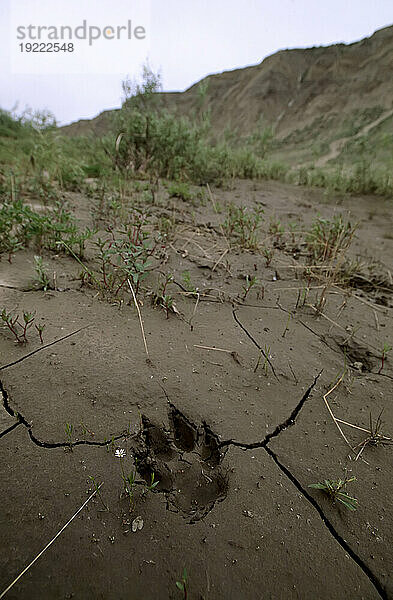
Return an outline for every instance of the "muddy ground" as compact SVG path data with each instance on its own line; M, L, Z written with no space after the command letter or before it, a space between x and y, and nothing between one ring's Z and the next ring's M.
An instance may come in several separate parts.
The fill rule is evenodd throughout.
M345 198L271 182L235 182L231 189L213 189L214 204L205 189L191 201L170 198L163 187L149 209L153 225L164 216L173 224L169 239L163 240L139 297L149 356L147 360L137 313L126 291L119 299L105 297L93 286L81 285L79 263L65 254L42 253L56 289L37 290L34 281L34 248L17 252L10 263L4 255L0 263L0 309L36 312L36 320L45 324L43 345L32 328L28 344L17 344L8 330L0 329L0 376L3 405L0 413L1 499L0 593L24 569L89 497L101 482L103 486L46 552L6 595L10 599L172 599L186 597L176 585L186 568L188 599L393 598L392 448L384 444L367 444L357 461L358 447L370 434L341 423L353 452L340 434L322 399L345 371L342 381L328 397L334 416L366 430L383 410L381 435L393 435L392 398L393 361L389 353L381 371L381 348L393 340L391 200L363 197ZM313 279L305 306L298 306L299 290L304 293L302 235L285 234L278 240L268 232L270 217L278 218L287 232L289 222L297 222L297 232L306 231L317 215L330 218L339 212L360 223L348 256L363 258L363 275L352 288L331 285L322 315L312 309L321 283ZM270 266L261 253L239 248L235 240L223 235L222 225L229 202L249 207L262 206L265 212L259 240L275 250ZM322 480L356 477L346 490L359 500L354 513L309 485ZM68 200L82 225L98 224L103 235L106 216L97 214L96 199L80 194L68 194ZM168 286L179 314L169 314L152 303L151 291L157 289L160 273L172 273L175 281ZM136 470L132 511L122 483L121 467L126 474ZM259 281L243 299L247 276L257 276ZM91 242L83 262L90 268L95 265ZM183 272L188 271L196 293L187 293ZM157 486L147 492L153 472ZM125 449L124 459L114 453Z

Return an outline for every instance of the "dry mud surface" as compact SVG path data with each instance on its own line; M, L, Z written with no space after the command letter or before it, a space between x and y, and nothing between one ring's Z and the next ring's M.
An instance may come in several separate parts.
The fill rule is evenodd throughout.
M305 230L318 214L328 218L340 212L361 223L350 251L367 262L381 261L388 274L392 268L391 202L371 197L339 198L275 183L237 182L232 189L213 189L217 213L209 200L202 205L168 198L150 209L153 215L171 214L177 227L161 261L146 281L146 290L157 287L157 271L173 273L175 282L170 286L180 315L169 315L151 303L148 292L139 295L149 355L147 361L136 309L125 293L123 302L112 302L78 280L80 265L69 256L44 254L44 260L56 274L56 290L34 290L34 250L19 251L9 264L4 256L0 263L0 309L34 311L45 326L43 346L35 334L25 346L15 344L9 331L0 330L0 373L2 404L0 415L1 501L0 593L44 547L95 490L91 477L102 484L101 499L96 495L39 560L6 595L10 599L164 599L185 597L176 585L186 567L188 599L364 599L393 598L392 448L387 445L367 446L357 461L329 414L323 398L347 366L344 378L328 399L336 417L365 429L382 412L384 434L393 435L392 359L389 355L380 374L382 345L392 342L393 286L348 288L331 287L322 316L312 310L314 289L310 291L309 306L295 307L303 283L294 273L303 260L297 249L278 246L268 268L262 255L228 245L220 227L226 205L263 206L265 212L260 239L269 238L266 225L273 214L285 225L295 221ZM353 513L308 484L346 477L357 477L346 489L360 501ZM74 193L68 197L81 223L91 224L91 199ZM133 513L122 491L121 462L127 472L137 468ZM252 289L242 301L245 275L257 275L265 293ZM181 289L184 270L199 291L199 302ZM353 448L368 436L360 430L342 425ZM154 490L143 494L142 481L150 482L152 471L158 484ZM270 364L258 363L260 348L268 354ZM131 530L135 518L143 518L143 529ZM72 423L72 452L65 428ZM127 451L124 460L115 456L116 448ZM87 250L86 265L94 263Z

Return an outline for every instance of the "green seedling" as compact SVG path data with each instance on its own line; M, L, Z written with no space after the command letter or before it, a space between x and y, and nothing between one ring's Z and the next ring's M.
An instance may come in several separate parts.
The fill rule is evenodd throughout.
M166 312L166 316L167 320L169 317L169 313L172 312L170 311L175 312L174 307L174 301L172 296L168 294L166 294L161 298L162 302L162 306Z
M38 332L41 344L43 344L43 332L46 325L41 323L39 325L35 324L35 328L37 331Z
M321 482L313 484L309 484L308 487L320 490L329 496L333 503L339 502L345 506L349 511L355 511L358 506L358 500L348 494L345 490L346 485L356 480L356 477L334 480L325 480Z
M385 343L382 349L381 364L378 374L380 374L382 371L383 370L387 355L392 349L392 347L386 343Z
M107 512L109 512L109 508L106 504L104 500L100 491L100 484L98 484L93 476L89 476L89 478L91 481L96 492L97 492L97 496L98 496L104 508Z
M126 494L129 500L130 506L130 511L132 512L134 508L135 504L134 499L134 490L136 485L137 473L136 469L128 474L126 474L124 466L124 461L126 454L125 449L119 448L115 450L115 456L120 459L121 475L123 482L123 487Z
M274 249L270 249L263 245L262 252L265 259L265 263L267 268L269 267L272 261L274 254Z
M153 471L151 474L151 480L149 485L146 485L146 491L152 491L158 486L159 482L160 481L155 481L155 474Z
M95 433L88 428L82 421L80 424L80 425L82 429L82 434L85 435L86 435L87 432L91 437L93 437L95 436Z
M167 291L167 286L173 282L173 274L169 274L165 276L164 281L160 284L158 293L153 294L153 304L160 306L165 310L167 320L169 317L169 313L172 312L178 315L178 311L174 303L173 297Z
M35 313L30 313L27 311L22 312L23 324L19 320L19 315L14 315L11 313L7 313L6 309L3 309L1 315L1 320L13 335L16 341L20 344L28 343L27 333L33 324L35 317ZM41 343L43 343L43 336L42 336L45 325L43 324L34 325L39 335Z
M23 315L23 324L21 325L22 329L22 334L23 340L26 344L28 340L26 336L28 330L32 325L35 318L35 317L34 313L30 313L24 310Z
M97 234L97 229L91 229L87 227L84 231L80 231L76 230L71 233L67 240L67 245L71 246L71 248L76 245L77 249L77 253L78 257L82 259L84 256L85 249L85 245L86 241L92 237L96 232Z
M66 423L65 426L65 432L68 440L69 448L72 452L73 440L72 442L73 434L73 425L70 423Z
M42 257L38 256L34 256L36 279L39 288L46 292L49 288L50 284L49 276L46 270L46 265L44 265Z
M198 288L195 287L191 281L191 277L189 271L184 271L182 274L182 278L187 292L190 292L196 299L198 296Z
M17 342L21 344L25 342L24 341L18 332L17 326L20 325L18 321L19 317L17 314L14 318L11 313L7 313L6 309L2 309L1 318L3 322L9 330L14 336Z
M228 236L237 239L241 247L252 250L256 250L258 246L257 234L263 219L263 208L259 207L250 212L244 207L238 207L232 203L228 208L227 216L223 225L223 229Z
M246 276L246 284L243 288L243 300L245 300L248 294L252 288L256 285L260 283L260 282L256 276L249 277L251 276L247 275Z
M269 228L268 230L271 235L275 237L276 242L278 242L282 236L285 230L283 226L279 220L274 217L270 218Z
M176 224L175 220L172 216L172 218L165 217L161 217L158 222L157 227L160 233L162 238L165 240L170 240L173 236L175 230Z
M183 594L183 596L184 600L187 600L188 594L188 576L186 568L184 568L181 580L177 581L176 582L176 586Z

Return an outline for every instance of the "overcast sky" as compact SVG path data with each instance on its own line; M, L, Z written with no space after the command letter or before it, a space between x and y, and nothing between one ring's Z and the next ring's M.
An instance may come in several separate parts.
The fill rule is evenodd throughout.
M265 57L280 49L356 41L372 34L375 30L393 24L393 0L385 0L244 0L49 0L0 0L0 107L10 110L17 102L19 111L28 106L37 109L50 109L61 123L94 116L102 110L119 106L121 99L121 81L127 74L133 77L139 73L142 58L148 58L154 70L161 70L164 90L183 90L208 74L258 63ZM60 53L55 56L21 54L16 35L16 24L29 24L22 18L30 19L29 10L33 10L35 25L78 25L85 18L90 25L125 25L128 19L146 28L146 35L143 41L98 40L90 47L87 41L76 41L74 54ZM75 70L75 61L79 61L80 73L66 71ZM30 73L34 61L36 73Z

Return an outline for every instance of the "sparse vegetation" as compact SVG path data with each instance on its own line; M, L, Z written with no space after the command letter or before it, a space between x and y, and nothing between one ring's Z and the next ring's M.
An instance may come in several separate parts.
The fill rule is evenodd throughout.
M153 294L153 304L160 306L166 311L166 317L168 320L170 312L177 314L178 312L172 295L168 293L167 288L169 284L173 282L173 274L168 274L160 284L159 289L157 293Z
M392 349L392 348L389 344L385 343L382 349L381 358L381 365L378 373L379 375L382 371L383 370L387 355Z
M68 447L71 452L73 449L73 434L74 428L72 423L68 423L68 421L65 425L65 432L68 442Z
M348 510L353 511L357 510L358 504L357 499L349 495L345 490L346 486L357 479L355 477L345 478L344 480L340 479L334 480L324 480L323 482L311 484L307 487L320 490L326 494L332 501L334 503L338 502L344 505Z
M20 526L3 521L15 552L37 529L24 509L26 492L40 496L27 502L53 518L51 492L68 515L76 494L85 493L86 461L96 474L87 483L107 512L97 516L93 501L79 535L87 535L100 565L109 548L117 562L124 554L130 573L119 588L120 596L145 593L142 573L156 578L146 596L163 584L163 594L190 596L187 572L170 560L163 570L156 567L168 541L196 552L224 530L221 519L241 520L241 539L229 540L224 559L238 574L248 567L247 547L268 555L272 540L265 535L260 513L272 517L279 509L281 522L304 537L306 552L325 552L333 532L335 549L360 557L344 566L354 572L334 587L329 577L329 595L351 594L353 578L364 563L373 575L359 579L359 594L367 595L374 580L386 581L384 561L389 549L389 529L386 518L386 458L393 442L382 419L382 405L388 410L391 375L391 339L392 276L386 258L392 245L387 223L388 202L332 196L333 189L387 191L393 182L372 168L371 155L360 138L351 142L357 157L341 156L325 167L292 169L272 159L281 148L265 120L246 136L227 129L225 137L216 136L207 86L191 89L200 102L186 117L164 110L157 77L147 68L140 83L125 82L125 101L103 137L65 138L46 114L19 118L0 112L0 240L2 313L0 398L5 411L0 434L5 463L22 490L4 495L4 514L19 514ZM320 480L301 498L303 473L326 470L334 454L337 464L344 463L350 450L351 468L362 481L362 507L348 529L342 517L314 509L324 493L335 504L355 512L359 501L346 490L356 477ZM241 595L241 588L207 570L192 582L192 595ZM297 536L289 536L287 547L276 544L279 566L292 556L292 572L299 571ZM24 473L58 446L74 454L55 453L38 478L26 487ZM326 188L327 193L269 182L237 181L238 177L282 179ZM284 455L291 446L292 431L301 461L282 461L269 441L279 436ZM329 147L331 139L316 136L306 152L317 160ZM342 118L343 131L360 132L368 116L359 114L355 120ZM68 471L60 495L51 482L56 469ZM324 394L344 352L344 372ZM279 576L266 595L279 595L283 590ZM312 129L298 131L294 138L311 139ZM109 502L99 492L104 478ZM44 345L45 326L52 337ZM135 557L130 563L127 553L131 546ZM25 592L36 588L32 578ZM358 232L354 219L363 220ZM59 585L62 597L70 592Z
M190 272L187 270L182 273L182 278L186 291L190 293L192 296L196 298L198 293L198 288L192 283L191 278Z
M187 570L184 568L181 580L176 581L176 587L182 592L184 600L187 600L188 596L188 577Z
M3 307L1 315L1 320L3 324L12 334L16 342L22 345L29 342L27 335L32 326L35 319L35 314L27 311L22 311L22 316L9 312ZM39 336L41 343L43 343L43 339L42 337L45 324L34 324ZM22 322L19 320L22 319Z
M247 275L246 276L246 284L243 288L243 294L242 299L244 300L247 298L248 294L253 287L261 284L260 283L260 282L256 276L249 277L251 276Z
M247 249L254 250L258 249L258 239L257 234L263 219L263 209L259 207L250 211L245 207L232 204L228 206L227 216L223 225L224 230L227 236L238 242L241 247Z
M34 256L36 279L39 288L46 292L49 288L50 284L49 276L46 269L47 265L44 265L42 257L38 256Z
M368 447L391 446L393 443L393 439L382 432L383 424L382 418L383 410L382 408L374 424L371 412L369 418L369 430L357 427L353 427L365 432L368 434L366 438L356 446L355 445L354 450L358 450L356 457L357 460L362 454L364 450ZM351 424L347 424L351 426Z
M337 215L331 220L319 218L314 222L309 233L306 237L306 247L309 255L312 262L322 262L336 259L339 255L349 247L355 233L357 226L352 226L349 221L345 222L342 215Z

